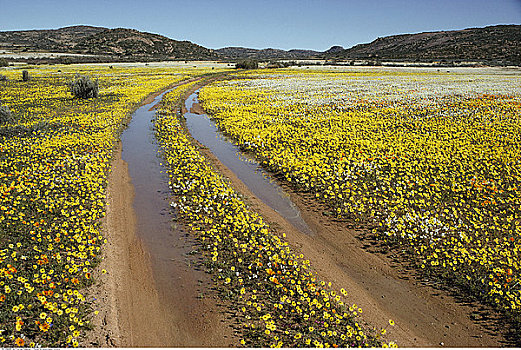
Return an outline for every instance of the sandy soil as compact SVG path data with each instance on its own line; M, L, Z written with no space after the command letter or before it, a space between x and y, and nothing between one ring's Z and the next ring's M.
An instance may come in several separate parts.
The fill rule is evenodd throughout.
M205 114L205 112L201 105L198 103L194 103L191 108L190 111L191 113L198 114Z
M141 241L135 234L136 217L132 206L133 200L133 188L126 164L121 158L121 146L120 144L114 156L107 192L107 213L103 227L103 232L108 242L104 248L104 259L97 270L107 269L108 273L99 275L99 282L97 286L97 302L95 306L100 312L93 320L94 327L98 330L91 335L90 345L103 347L112 346L160 346L162 338L170 336L167 325L161 320L162 310L157 291L154 287L150 259Z
M347 300L350 304L355 303L363 309L363 319L374 326L388 329L387 341L395 341L402 347L489 347L512 346L505 338L505 325L500 316L489 308L478 303L473 303L452 292L422 281L413 270L409 270L403 262L394 259L380 248L379 243L365 239L362 231L349 228L347 223L337 221L323 214L328 209L310 196L294 192L283 183L281 185L299 208L303 217L316 234L308 235L300 232L276 212L261 201L225 166L205 147L193 140L200 150L222 174L229 178L233 186L248 199L250 206L264 217L279 234L285 232L287 241L296 252L302 252L322 279L332 282L337 289L344 288L349 292ZM203 113L201 106L197 105L191 110L195 113ZM388 323L391 318L397 324L391 327Z

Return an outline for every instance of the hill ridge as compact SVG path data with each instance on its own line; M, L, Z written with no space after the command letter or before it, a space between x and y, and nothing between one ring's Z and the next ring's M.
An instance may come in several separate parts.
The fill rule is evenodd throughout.
M378 38L369 43L359 44L347 49L336 45L323 52L300 49L285 50L272 48L256 49L233 46L212 50L186 40L180 41L158 34L145 32L129 28L109 28L86 25L76 25L53 29L37 29L0 32L0 49L19 51L38 51L92 55L85 60L125 61L136 60L142 61L157 60L239 60L243 59L274 60L322 59L340 61L366 60L374 62L383 60L417 62L446 62L471 61L494 65L521 64L521 25L513 24L501 24L482 27L477 27L453 30L398 34Z
M347 49L329 54L325 57L340 59L378 59L424 61L435 60L468 60L501 61L501 63L508 63L521 64L521 25L502 25L480 27L446 31L433 31L410 34L402 34L380 37L369 43L359 44Z
M84 25L78 25L52 29L13 31L6 31L0 32L0 47L4 49L16 49L24 51L42 51L96 55L105 56L106 58L119 59L123 58L141 60L164 59L206 60L217 59L217 54L212 50L203 47L186 40L181 41L172 39L159 34L145 32L129 28L109 28Z

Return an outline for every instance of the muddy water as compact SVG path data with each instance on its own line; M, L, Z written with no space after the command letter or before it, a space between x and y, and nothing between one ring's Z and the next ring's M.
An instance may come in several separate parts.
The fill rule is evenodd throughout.
M197 91L186 100L185 105L187 111L184 115L186 119L186 125L192 136L198 141L205 146L249 188L252 193L253 193L267 205L276 211L297 229L306 234L312 234L313 232L303 219L298 208L276 183L270 179L269 175L265 172L257 162L241 153L240 149L220 133L215 123L205 114L195 114L190 112L193 105L198 102L197 97Z
M157 343L158 347L187 346L209 346L213 344L217 346L230 346L225 334L213 334L215 327L208 326L208 322L219 324L221 316L209 299L200 297L209 289L209 276L198 267L195 243L181 225L177 225L172 219L175 215L170 206L170 192L166 170L162 165L154 135L152 118L155 112L152 107L160 101L165 92L154 99L154 101L136 110L128 127L121 136L123 160L127 162L129 173L134 190L133 206L136 217L136 234L143 242L149 256L155 284L159 297L159 301L168 320L170 328ZM137 346L147 345L138 343Z

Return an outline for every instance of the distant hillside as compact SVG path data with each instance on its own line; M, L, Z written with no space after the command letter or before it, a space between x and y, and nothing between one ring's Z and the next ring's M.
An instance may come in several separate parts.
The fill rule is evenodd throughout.
M322 58L328 60L361 60L376 61L381 60L423 62L443 61L448 63L462 61L482 62L486 64L521 64L521 25L498 25L481 28L470 28L462 30L433 32L397 35L379 38L368 44L360 44L348 49L338 46L334 46L323 52L307 50L288 50L266 49L260 50L241 47L226 47L215 51L221 59L237 60L242 59L273 60L283 59L287 60L296 59Z
M0 47L7 49L20 49L38 51L67 52L75 46L81 39L107 30L106 28L89 26L73 26L58 29L40 30L12 31L6 31L0 32Z
M274 49L270 48L261 50L241 47L227 47L215 50L221 59L227 59L231 60L246 59L267 60L290 59L300 59L315 58L319 56L321 52L309 50L300 50L296 49L285 51L287 50Z
M31 63L59 63L113 61L190 60L228 60L255 59L261 61L311 59L325 59L329 61L358 60L373 62L383 60L417 62L445 62L472 61L495 65L515 64L521 66L521 25L498 25L481 28L471 28L462 30L431 32L397 35L379 38L370 43L357 45L348 49L338 46L334 46L323 52L304 50L255 49L240 47L227 47L216 50L211 50L188 41L177 41L161 35L121 28L113 29L89 26L74 26L57 29L43 30L8 31L0 32L0 49L17 52L53 52L82 55L64 57L30 58L13 58L13 60L24 60Z
M15 49L27 51L44 51L68 53L76 53L105 56L108 60L122 58L133 60L171 59L192 60L202 60L217 59L217 55L211 50L187 41L178 41L156 34L121 28L111 29L99 27L79 26L75 26L52 30L40 30L20 31L0 32L0 47L4 49Z
M160 35L143 32L131 29L118 28L116 29L108 29L90 36L85 37L76 44L72 49L77 53L123 56L142 57L152 57L168 59L188 59L192 60L199 59L205 60L210 59L216 59L217 55L211 50L187 41L177 41Z
M345 49L341 46L332 46L332 47L324 52L325 55L333 55L344 51Z
M516 64L521 64L521 25L499 25L482 28L474 28L452 31L428 32L416 34L397 35L379 38L370 43L357 45L348 49L325 53L325 58L346 59L368 59L421 61L444 60L466 60Z

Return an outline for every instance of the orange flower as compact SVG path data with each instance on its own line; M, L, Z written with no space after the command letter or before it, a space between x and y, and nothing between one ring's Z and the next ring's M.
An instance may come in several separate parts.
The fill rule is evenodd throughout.
M47 332L49 330L50 326L48 323L44 323L40 325L39 326L40 330L44 332Z
M25 345L25 343L24 339L20 338L18 338L15 340L15 344L18 346L20 346L20 347Z

